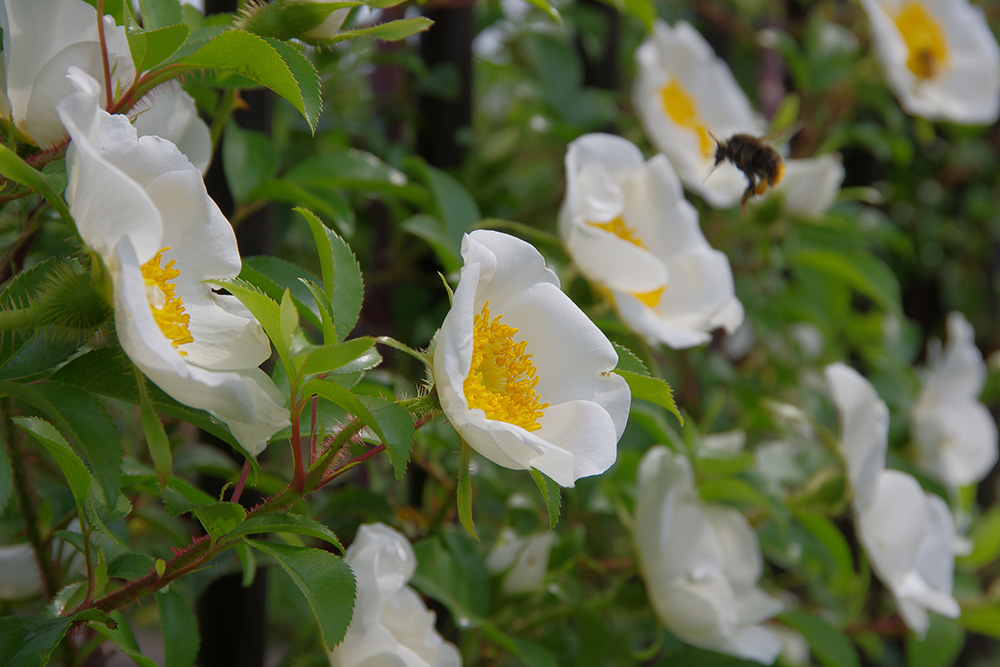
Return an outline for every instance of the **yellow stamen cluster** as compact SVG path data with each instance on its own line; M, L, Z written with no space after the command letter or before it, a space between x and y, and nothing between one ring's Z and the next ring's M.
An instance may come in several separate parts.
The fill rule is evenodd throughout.
M644 249L648 249L636 232L634 228L627 226L621 216L619 216L608 222L604 223L588 222L590 225L614 234L623 240Z
M668 84L662 87L660 91L664 108L668 116L678 125L694 131L698 137L701 150L704 156L710 156L714 146L707 129L698 112L694 99L680 84L677 80L671 80Z
M535 431L542 427L537 422L549 404L540 402L535 390L538 380L535 367L531 362L531 355L525 353L527 341L515 342L514 337L518 329L500 322L502 314L490 320L489 301L474 319L473 348L472 362L469 373L463 383L463 388L469 409L482 409L488 419L503 421L523 428L529 431Z
M659 303L666 288L666 284L664 286L648 292L640 293L632 293L633 296L649 308L655 308Z
M162 267L162 254L171 248L167 247L162 249L140 268L145 281L148 300L156 323L175 348L194 341L189 329L190 316L185 311L182 300L175 292L175 285L170 282L180 276L180 270L173 267L177 260L172 260ZM179 353L185 355L184 350Z
M947 62L948 56L947 40L941 26L920 2L911 1L905 4L895 18L895 23L909 51L907 66L919 80L933 78L940 70L941 66Z

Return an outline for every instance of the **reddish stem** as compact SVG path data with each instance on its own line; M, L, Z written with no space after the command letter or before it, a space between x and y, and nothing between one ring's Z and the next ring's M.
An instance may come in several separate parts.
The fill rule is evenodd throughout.
M113 105L111 78L109 61L103 20L105 0L97 0L97 17L99 40L102 59L105 82L106 94L106 109L111 109Z
M240 474L238 481L229 502L238 503L246 482L251 465L249 460L246 460Z
M316 459L317 429L317 420L318 422L317 409L318 397L314 396L311 402L311 429L312 427L310 446L310 464L314 463Z

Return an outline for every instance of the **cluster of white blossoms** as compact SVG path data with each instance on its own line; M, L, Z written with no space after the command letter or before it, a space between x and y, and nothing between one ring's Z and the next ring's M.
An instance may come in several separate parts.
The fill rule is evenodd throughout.
M854 495L852 505L858 536L867 554L874 572L893 595L902 618L913 631L923 637L929 626L928 612L932 611L946 617L958 617L960 609L952 594L955 549L958 543L951 512L944 500L923 490L913 477L903 472L885 468L889 421L888 409L871 384L854 369L838 363L827 367L826 374L840 417L842 434L841 445L849 482Z

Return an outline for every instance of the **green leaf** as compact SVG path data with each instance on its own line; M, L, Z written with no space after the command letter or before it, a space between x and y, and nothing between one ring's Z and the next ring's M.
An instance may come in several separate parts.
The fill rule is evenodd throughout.
M292 369L289 351L282 335L280 306L277 302L249 283L240 279L210 280L208 281L226 289L241 301L259 322L274 346L286 369Z
M850 548L843 534L834 523L822 515L806 511L799 511L795 513L795 520L814 538L821 544L835 567L826 569L825 574L835 586L849 586L854 574L854 566Z
M430 189L438 216L444 222L448 237L454 250L459 252L463 235L483 219L480 210L475 200L463 184L446 172L419 162L415 162L422 177Z
M145 28L154 29L181 23L182 19L180 0L139 0L139 8Z
M373 154L355 149L344 149L339 151L333 151L301 162L286 173L283 180L303 186L319 188L343 189L371 193L378 193L401 197L410 201L423 202L426 198L426 193L420 186L410 183L404 173L386 164Z
M246 511L239 503L225 502L213 502L193 509L195 515L214 541L234 530L246 519Z
M564 25L560 12L547 0L526 0L532 5L541 10L560 26Z
M331 649L343 639L352 617L356 588L354 576L347 564L335 554L315 548L300 547L256 541L247 541L250 545L268 555L282 567L306 598L320 629L326 648Z
M548 515L550 529L555 527L559 519L561 507L561 494L559 485L534 468L530 468L529 472L539 489L543 497L546 507Z
M1000 640L1000 604L994 603L978 606L963 606L959 621L967 630L985 635Z
M626 380L631 391L632 399L638 399L645 400L665 408L673 414L683 426L684 421L673 398L671 386L662 379L642 375L629 371L614 371Z
M175 590L156 592L156 603L163 635L163 643L165 652L164 667L190 667L194 664L200 642L197 619L189 603Z
M624 3L626 11L640 20L647 31L652 32L654 22L656 18L656 9L652 0L624 0Z
M250 195L250 200L262 200L272 202L284 202L311 209L334 221L339 229L346 234L352 234L356 227L356 217L349 201L341 193L325 188L311 188L282 179L270 180L257 187Z
M314 132L322 108L319 87L319 77L311 63L299 52L288 44L265 38L240 30L228 30L211 39L208 43L181 60L182 65L191 68L211 68L239 75L269 88L289 101L306 119L310 127Z
M161 491L161 496L169 517L175 517L179 515L216 502L215 498L180 478L175 477L170 480L168 486Z
M457 505L460 522L470 536L479 541L479 538L475 530L472 511L472 490L470 468L472 449L465 441L460 439L461 454L458 469L457 500Z
M296 210L305 217L313 234L320 260L323 289L330 301L338 340L345 338L353 329L359 317L363 300L364 286L360 267L351 249L343 239L327 227L311 212L298 207Z
M614 372L626 371L647 377L651 375L645 365L632 350L622 345L612 342L612 344L618 355L619 362Z
M808 642L813 653L825 667L858 667L860 663L855 648L843 633L818 615L799 611L790 611L779 615L778 619L802 634Z
M337 42L364 36L371 37L384 41L398 41L427 30L434 22L424 17L416 17L414 18L395 20L365 28L338 32L330 41Z
M60 215L66 223L72 224L73 221L65 202L59 193L61 187L57 186L54 179L31 167L14 152L4 145L0 143L0 175L10 180L33 189L42 195Z
M301 349L300 344L304 342L299 321L299 315L291 296L290 290L286 289L282 295L279 306L279 320L282 346L291 351L296 350L292 358L297 368L300 361L298 354Z
M319 308L312 308L313 297L305 282L318 280L311 272L289 261L274 256L255 256L243 258L241 271L239 277L255 286L265 294L276 301L280 301L282 294L286 289L290 290L300 315L311 324L317 327L321 325L321 319L317 315Z
M901 307L899 283L892 271L884 262L872 254L852 249L843 248L835 250L803 249L793 253L789 260L791 264L814 269L837 279L867 296L884 309L891 312L898 312Z
M305 535L326 541L344 553L344 548L333 531L323 524L306 516L295 514L279 514L266 516L255 516L247 520L225 536L230 538L261 533L291 533Z
M105 503L110 506L114 505L121 491L122 455L119 432L104 406L96 397L85 391L61 382L50 381L42 384L22 385L7 385L5 391L29 403L42 412L55 424L62 434L71 438L85 458L99 485Z
M98 626L94 629L100 634L109 639L117 646L119 650L127 656L139 667L159 667L153 660L143 655L139 646L125 618L121 613L116 611L110 614L117 626L113 628Z
M241 128L234 120L227 124L222 144L223 164L226 179L235 201L244 204L249 198L250 193L272 176L277 164L277 159L274 143L262 133Z
M405 472L414 438L414 431L413 417L407 409L394 402L380 397L370 396L361 396L360 398L370 412L378 427L376 431L386 446L386 450L395 473L396 481L401 480Z
M145 384L145 378L137 372L137 383L140 393L140 409L141 425L150 454L152 458L160 489L165 488L171 478L173 464L170 443L164 428L149 399Z
M48 662L49 657L73 623L73 617L44 618L17 616L0 616L0 655L4 656L6 667L44 667Z
M307 354L302 364L301 372L307 375L334 371L357 359L373 348L375 340L369 337L362 337L339 343L335 343L316 347Z
M52 325L4 331L0 338L0 380L27 378L51 369L67 359L80 347L76 336L69 336ZM0 314L29 306L38 292L52 275L65 271L79 271L79 265L71 259L49 259L17 274L7 285L0 295Z
M387 336L381 336L376 338L376 342L403 352L422 362L429 370L433 368L433 358L429 353L412 348L399 341Z
M972 543L972 551L968 554L957 558L957 563L961 568L977 569L996 562L1000 555L1000 507L993 507L977 519L974 524L970 536Z
M93 479L83 462L72 449L60 433L48 422L36 417L18 417L10 419L17 425L32 435L50 454L54 459L66 478L72 493L81 509L84 505Z
M965 643L965 633L959 621L955 619L948 619L933 614L929 614L930 623L926 636L922 640L912 633L907 633L906 640L907 667L946 667L954 664L955 660L961 652Z
M419 214L411 217L402 223L402 229L426 242L434 252L445 271L449 274L459 269L462 265L462 259L460 253L460 243L456 244L444 221L437 217L425 214Z
M328 298L323 291L322 287L313 281L303 280L302 282L308 289L311 293L318 309L319 310L324 344L333 344L337 342L338 338Z
M787 525L789 518L788 511L782 504L770 498L750 483L742 479L730 476L722 478L703 480L699 487L699 495L704 501L740 505L748 505L761 508L781 525Z
M416 572L410 582L414 587L444 604L455 617L467 620L467 627L482 626L491 607L489 577L479 553L480 545L464 532L457 529L449 529L438 535L419 541L413 545L417 560Z
M164 62L175 53L189 37L191 30L184 22L149 30L130 30L126 32L132 58L137 71L141 72L149 70Z

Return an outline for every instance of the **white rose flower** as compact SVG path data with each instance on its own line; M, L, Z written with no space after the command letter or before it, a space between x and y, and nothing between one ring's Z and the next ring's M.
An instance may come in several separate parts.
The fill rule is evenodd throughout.
M622 138L606 134L588 134L570 143L566 155L567 189L559 219L560 234L575 263L590 280L611 291L616 308L626 325L650 340L681 349L709 342L713 328L722 327L731 334L743 323L744 311L734 292L732 271L725 254L711 248L701 231L696 210L686 201L675 171L661 154L645 162L637 146Z
M784 179L769 191L775 196L782 197L782 206L787 212L806 218L817 218L823 215L834 202L839 192L845 173L840 157L833 154L826 154L813 158L785 160Z
M627 422L631 395L626 380L612 372L617 364L617 353L606 337L560 289L557 276L545 267L544 259L529 243L499 232L479 230L465 236L462 245L463 266L451 308L438 335L434 359L434 377L443 410L462 438L475 450L498 465L514 469L535 468L563 486L573 486L578 478L603 473L616 461L616 447Z
M100 87L97 103L104 109L107 99L95 8L82 0L0 0L0 26L3 30L3 59L7 102L0 111L12 116L15 126L42 148L56 146L66 139L66 132L56 112L57 102L76 90L65 75L70 66L78 67L94 78ZM135 122L140 135L157 135L177 143L203 173L207 168L211 147L208 127L197 115L192 98L175 84L158 87L151 97L162 109L140 104L142 110ZM116 25L112 17L107 15L103 18L113 97L130 88L137 75L130 52L124 27Z
M925 492L911 476L903 472L884 469L888 438L888 416L886 408L869 382L855 371L841 364L833 364L825 369L840 416L842 432L841 444L855 496L852 505L858 535L876 574L892 594L907 625L921 637L925 634L929 624L927 609L948 617L957 617L961 611L951 594L955 549L958 543L952 517L945 502L938 497Z
M640 465L633 540L636 546L639 565L650 599L660 621L681 640L696 646L767 664L773 663L782 650L780 638L761 624L781 611L783 604L755 586L762 573L763 561L758 540L747 520L735 509L706 504L699 500L688 460L660 445L648 450Z
M541 533L522 538L511 528L505 528L501 533L499 540L486 558L485 565L488 571L493 574L505 573L500 590L504 595L514 595L541 590L543 580L548 569L549 555L556 538L555 534L551 532Z
M832 391L833 399L839 413L842 436L841 442L849 483L854 492L855 502L865 505L871 502L874 495L877 475L884 469L888 437L889 419L888 409L871 384L855 370L841 363L835 363L826 367L825 374Z
M461 665L461 657L456 647L442 638L435 628L435 614L427 609L420 597L407 583L416 570L416 558L412 547L403 535L383 523L361 525L354 541L347 551L345 561L353 570L357 584L357 595L352 621L343 640L328 656L331 667L449 667Z
M716 207L729 207L738 202L747 185L744 175L732 165L721 165L707 176L714 165L715 144L711 134L723 141L735 133L763 135L763 125L755 116L748 100L725 63L717 57L702 36L686 22L680 20L673 27L659 20L655 25L653 35L638 48L636 55L638 70L633 93L634 105L647 135L654 146L668 157L686 187Z
M269 437L289 423L283 395L258 365L270 356L270 344L258 322L234 296L215 293L207 279L236 277L242 266L233 229L206 192L200 173L173 144L157 136L138 137L126 117L99 110L100 84L80 69L71 68L69 76L78 90L58 104L59 114L72 139L67 155L67 200L82 239L100 256L112 277L116 329L123 350L151 381L181 403L204 410L226 423L239 443L253 456L263 450Z
M981 9L973 6L966 0L861 0L870 21L870 31L885 77L901 105L908 113L934 120L944 120L968 124L994 124L1000 116L1000 50Z
M911 418L919 465L929 474L952 486L972 484L982 480L996 464L998 456L998 435L996 425L988 409L977 400L985 383L986 365L974 341L974 330L961 313L953 312L947 318L947 343L941 355L932 347L927 375Z

